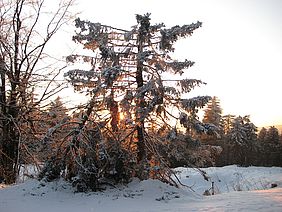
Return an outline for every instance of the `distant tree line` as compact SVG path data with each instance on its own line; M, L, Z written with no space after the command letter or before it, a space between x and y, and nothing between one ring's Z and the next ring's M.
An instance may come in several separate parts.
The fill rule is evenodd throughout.
M201 137L202 143L221 146L223 150L217 159L215 165L221 166L225 165L234 164L245 166L255 165L256 166L282 166L282 135L273 125L267 129L264 127L258 132L257 128L251 121L249 116L240 117L242 116L226 115L222 117L221 112L222 112L218 98L213 97L211 101L209 102L204 115L203 122L212 124L216 126L218 130L218 134L216 136L210 135Z

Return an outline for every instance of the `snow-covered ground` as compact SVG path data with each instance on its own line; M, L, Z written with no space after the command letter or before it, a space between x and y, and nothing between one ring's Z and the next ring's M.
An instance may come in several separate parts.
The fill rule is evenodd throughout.
M80 193L74 193L72 187L64 181L58 181L50 183L44 183L33 180L29 180L24 183L4 188L0 188L0 212L33 212L37 211L44 212L62 212L66 211L71 212L95 212L101 211L103 212L112 211L118 212L169 211L273 211L282 212L282 168L276 167L250 167L246 168L234 166L228 166L220 168L215 167L203 169L209 177L209 181L204 180L198 171L190 168L177 168L178 173L177 175L181 182L191 187L182 187L178 189L155 180L151 180L141 181L135 180L126 186L120 186L116 188L110 188L102 192ZM211 186L213 182L216 195L212 196L206 196L202 193L207 193L212 191ZM270 188L276 185L278 185L274 188Z

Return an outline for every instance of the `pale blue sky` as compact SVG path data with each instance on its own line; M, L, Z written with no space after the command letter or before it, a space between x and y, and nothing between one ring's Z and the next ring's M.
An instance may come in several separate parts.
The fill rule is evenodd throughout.
M251 119L257 126L278 124L282 124L282 104L281 91L282 85L281 81L282 73L282 0L175 0L171 1L157 0L102 0L77 0L76 11L81 11L80 18L128 29L136 23L134 14L152 13L151 18L153 23L163 22L168 26L188 24L198 20L203 22L203 27L195 32L193 36L177 43L176 47L175 58L183 59L187 58L196 62L195 66L186 72L188 77L201 79L209 84L193 91L190 95L210 95L219 97L224 114L251 115ZM76 46L68 43L71 38L64 40L70 51Z

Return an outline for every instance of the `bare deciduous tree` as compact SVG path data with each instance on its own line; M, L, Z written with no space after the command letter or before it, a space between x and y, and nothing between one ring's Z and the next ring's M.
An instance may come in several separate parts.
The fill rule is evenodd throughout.
M69 8L73 4L73 0L60 1L55 10L51 12L46 12L46 2L43 0L0 0L0 72L1 76L0 89L0 126L1 130L0 151L0 177L4 178L7 184L14 183L17 177L19 160L19 153L22 143L23 145L21 125L28 122L28 115L33 108L63 89L63 85L55 80L62 69L52 69L48 60L50 57L45 51L46 47L50 40L66 22L70 20ZM36 101L33 100L34 94L34 87L42 84L41 93Z

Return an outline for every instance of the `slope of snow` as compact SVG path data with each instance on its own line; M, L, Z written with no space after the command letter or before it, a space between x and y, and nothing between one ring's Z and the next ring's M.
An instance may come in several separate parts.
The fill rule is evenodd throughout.
M66 211L71 212L78 211L89 212L104 211L126 212L161 211L263 211L282 211L282 168L274 167L251 167L245 168L234 166L229 166L220 168L215 167L203 169L210 177L209 181L205 181L198 171L190 168L177 168L178 176L182 182L190 186L195 192L188 188L183 186L179 189L160 182L156 180L151 180L141 181L135 180L126 186L119 186L116 188L110 188L102 192L80 193L74 193L71 185L61 180L50 183L44 183L33 180L29 180L21 184L16 185L0 189L0 212L33 212L37 211L44 212L62 212ZM211 187L213 181L218 194L213 196L202 196L203 192ZM277 188L270 188L272 184L277 184Z

